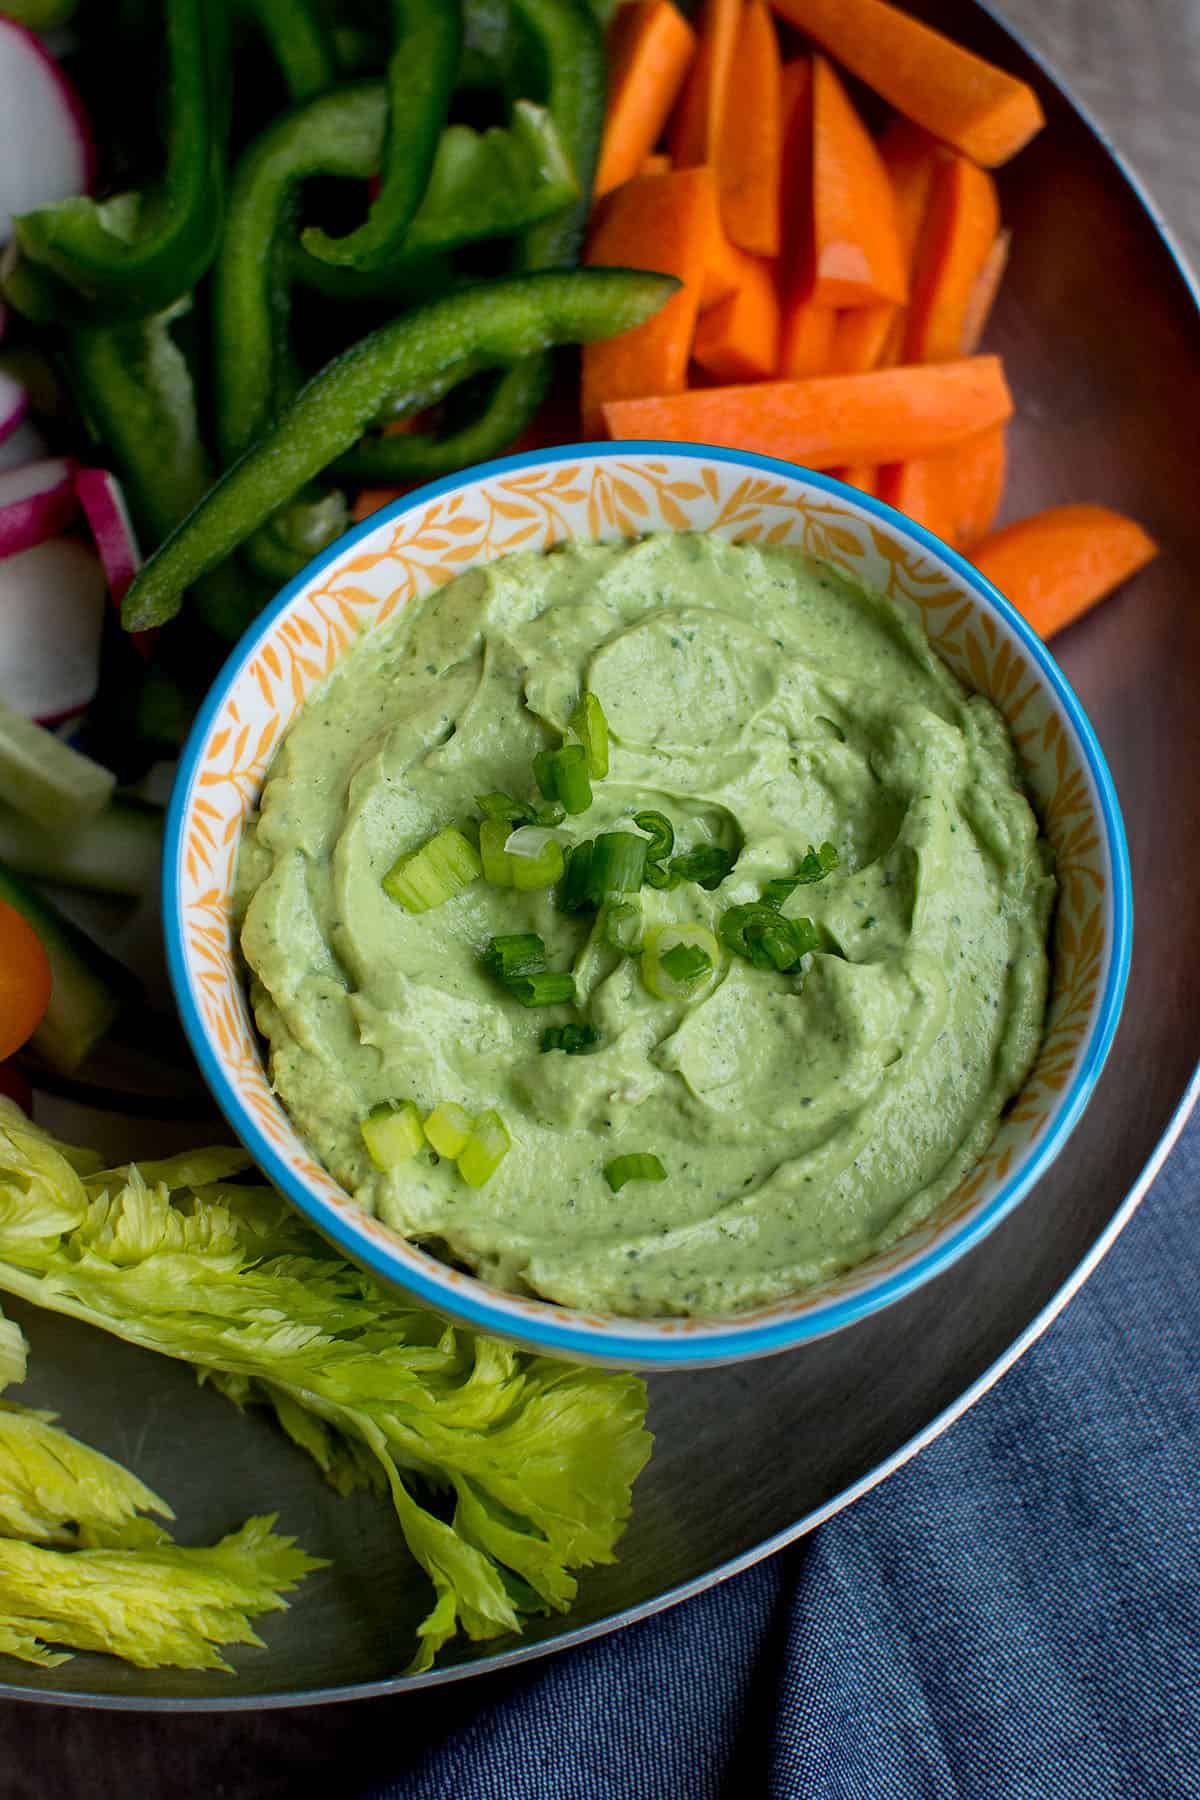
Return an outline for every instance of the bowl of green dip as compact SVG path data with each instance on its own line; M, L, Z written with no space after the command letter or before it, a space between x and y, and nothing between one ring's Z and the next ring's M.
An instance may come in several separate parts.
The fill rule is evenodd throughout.
M316 559L259 618L231 656L187 742L172 804L163 888L170 968L186 1031L224 1116L273 1181L348 1254L450 1317L556 1355L644 1366L701 1366L797 1346L897 1300L981 1241L1060 1153L1098 1078L1117 1023L1130 958L1130 880L1120 812L1099 744L1055 660L1013 609L962 557L882 504L818 473L711 447L630 443L530 452L430 485L373 516Z

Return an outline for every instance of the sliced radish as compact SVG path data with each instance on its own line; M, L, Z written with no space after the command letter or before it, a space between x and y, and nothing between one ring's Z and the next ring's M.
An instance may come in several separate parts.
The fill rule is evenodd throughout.
M4 122L4 147L0 162L0 245L11 237L13 217L88 190L94 173L94 149L90 125L78 94L36 35L9 19L0 16L0 117Z
M0 473L48 456L49 446L35 426L25 419L0 444Z
M53 539L0 561L0 697L22 714L47 723L65 718L85 707L94 696L98 682L100 644L105 608L106 581L99 559L83 545L69 538Z
M75 489L73 460L65 458L52 458L29 463L0 474L0 559L22 552L55 536L71 521L79 503Z
M107 469L82 468L75 471L74 484L103 565L112 599L119 605L141 565L141 556L122 490L118 481Z
M23 386L7 373L0 369L0 443L17 428L25 414L28 404L28 396Z

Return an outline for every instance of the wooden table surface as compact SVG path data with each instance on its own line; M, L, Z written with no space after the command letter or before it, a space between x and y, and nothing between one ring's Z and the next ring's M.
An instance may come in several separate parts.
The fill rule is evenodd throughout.
M487 1677L411 1698L248 1714L165 1717L14 1704L0 1707L0 1800L135 1800L269 1800L321 1791L331 1797L352 1797L396 1771L401 1744L410 1756L420 1743L434 1743L519 1677ZM1200 261L1200 0L1000 0L996 8L1053 66L1139 174L1194 268Z

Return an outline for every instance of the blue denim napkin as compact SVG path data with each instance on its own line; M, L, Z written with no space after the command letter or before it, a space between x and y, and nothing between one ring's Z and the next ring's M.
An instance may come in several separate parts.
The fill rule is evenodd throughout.
M437 1711L460 1721L433 1746L417 1727L381 1800L852 1800L1176 1800L1200 1793L1200 1114L1147 1199L1090 1282L1034 1347L971 1412L887 1482L793 1548L740 1577L647 1622L536 1665L501 1686L472 1681L441 1692L455 1701Z

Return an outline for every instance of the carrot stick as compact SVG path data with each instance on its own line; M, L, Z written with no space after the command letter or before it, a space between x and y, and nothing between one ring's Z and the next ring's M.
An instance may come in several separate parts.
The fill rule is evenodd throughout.
M882 159L831 64L821 56L813 58L812 91L812 211L814 300L826 306L857 306L879 301L905 301L908 285L891 186Z
M589 265L614 265L656 270L677 276L683 285L657 314L641 326L604 341L585 345L582 358L581 424L586 437L600 433L603 403L632 396L675 393L684 387L716 209L714 177L710 169L689 169L628 181L607 196L597 215L584 258Z
M880 302L873 305L852 308L836 312L829 361L829 372L849 374L868 371L881 365L899 308L894 302Z
M741 281L736 291L714 307L702 313L693 343L693 359L708 373L726 382L763 380L777 373L780 311L774 267L766 261L741 253L743 268Z
M669 172L673 166L669 155L661 152L654 152L644 158L638 170L639 175L655 175Z
M879 473L878 496L958 549L969 550L990 531L1001 502L1006 474L1006 436L1004 424L998 424L962 443L933 456L883 466Z
M607 111L593 195L597 199L636 174L645 157L652 152L678 96L691 63L695 45L695 33L671 0L636 0L619 8L608 34L609 76Z
M1014 523L984 539L971 554L976 567L991 580L1044 639L1071 623L1158 554L1155 542L1132 520L1103 506L1082 504L1057 507Z
M998 233L981 268L965 310L962 327L962 355L975 354L983 337L1007 265L1011 242L1011 233L1005 229Z
M809 294L794 293L784 302L781 318L779 372L784 377L797 380L832 372L837 314L833 308L817 304Z
M878 490L879 469L876 465L864 463L836 467L829 472L848 485L870 495L875 495Z
M780 16L819 42L842 65L885 98L899 112L989 168L1001 164L1021 149L1044 123L1044 114L1033 89L883 0L771 0Z
M695 441L779 456L816 468L924 456L969 437L1011 416L1012 401L998 357L984 356L951 363L873 371L865 374L714 388L616 402L603 406L604 421L610 436Z
M911 276L935 169L948 153L943 145L907 120L896 118L886 128L879 141L879 151L890 180L898 230L906 271ZM832 372L854 373L901 360L902 332L897 328L904 309L888 301L873 306L852 308L839 315L830 364Z
M743 0L707 0L700 18L696 51L675 112L668 139L668 148L676 167L716 164L728 89L728 76Z
M925 362L948 360L961 355L967 314L981 273L997 238L1000 222L995 183L992 176L962 155L944 161L934 176L926 220L919 244L904 339L904 361Z
M708 234L708 245L700 304L702 312L736 293L742 275L744 254L730 242L720 221L719 202L714 181L712 218Z
M781 60L776 26L764 0L750 0L739 23L728 74L728 87L717 154L717 170L723 223L732 242L744 250L765 257L777 257L780 247L780 189L782 149Z

